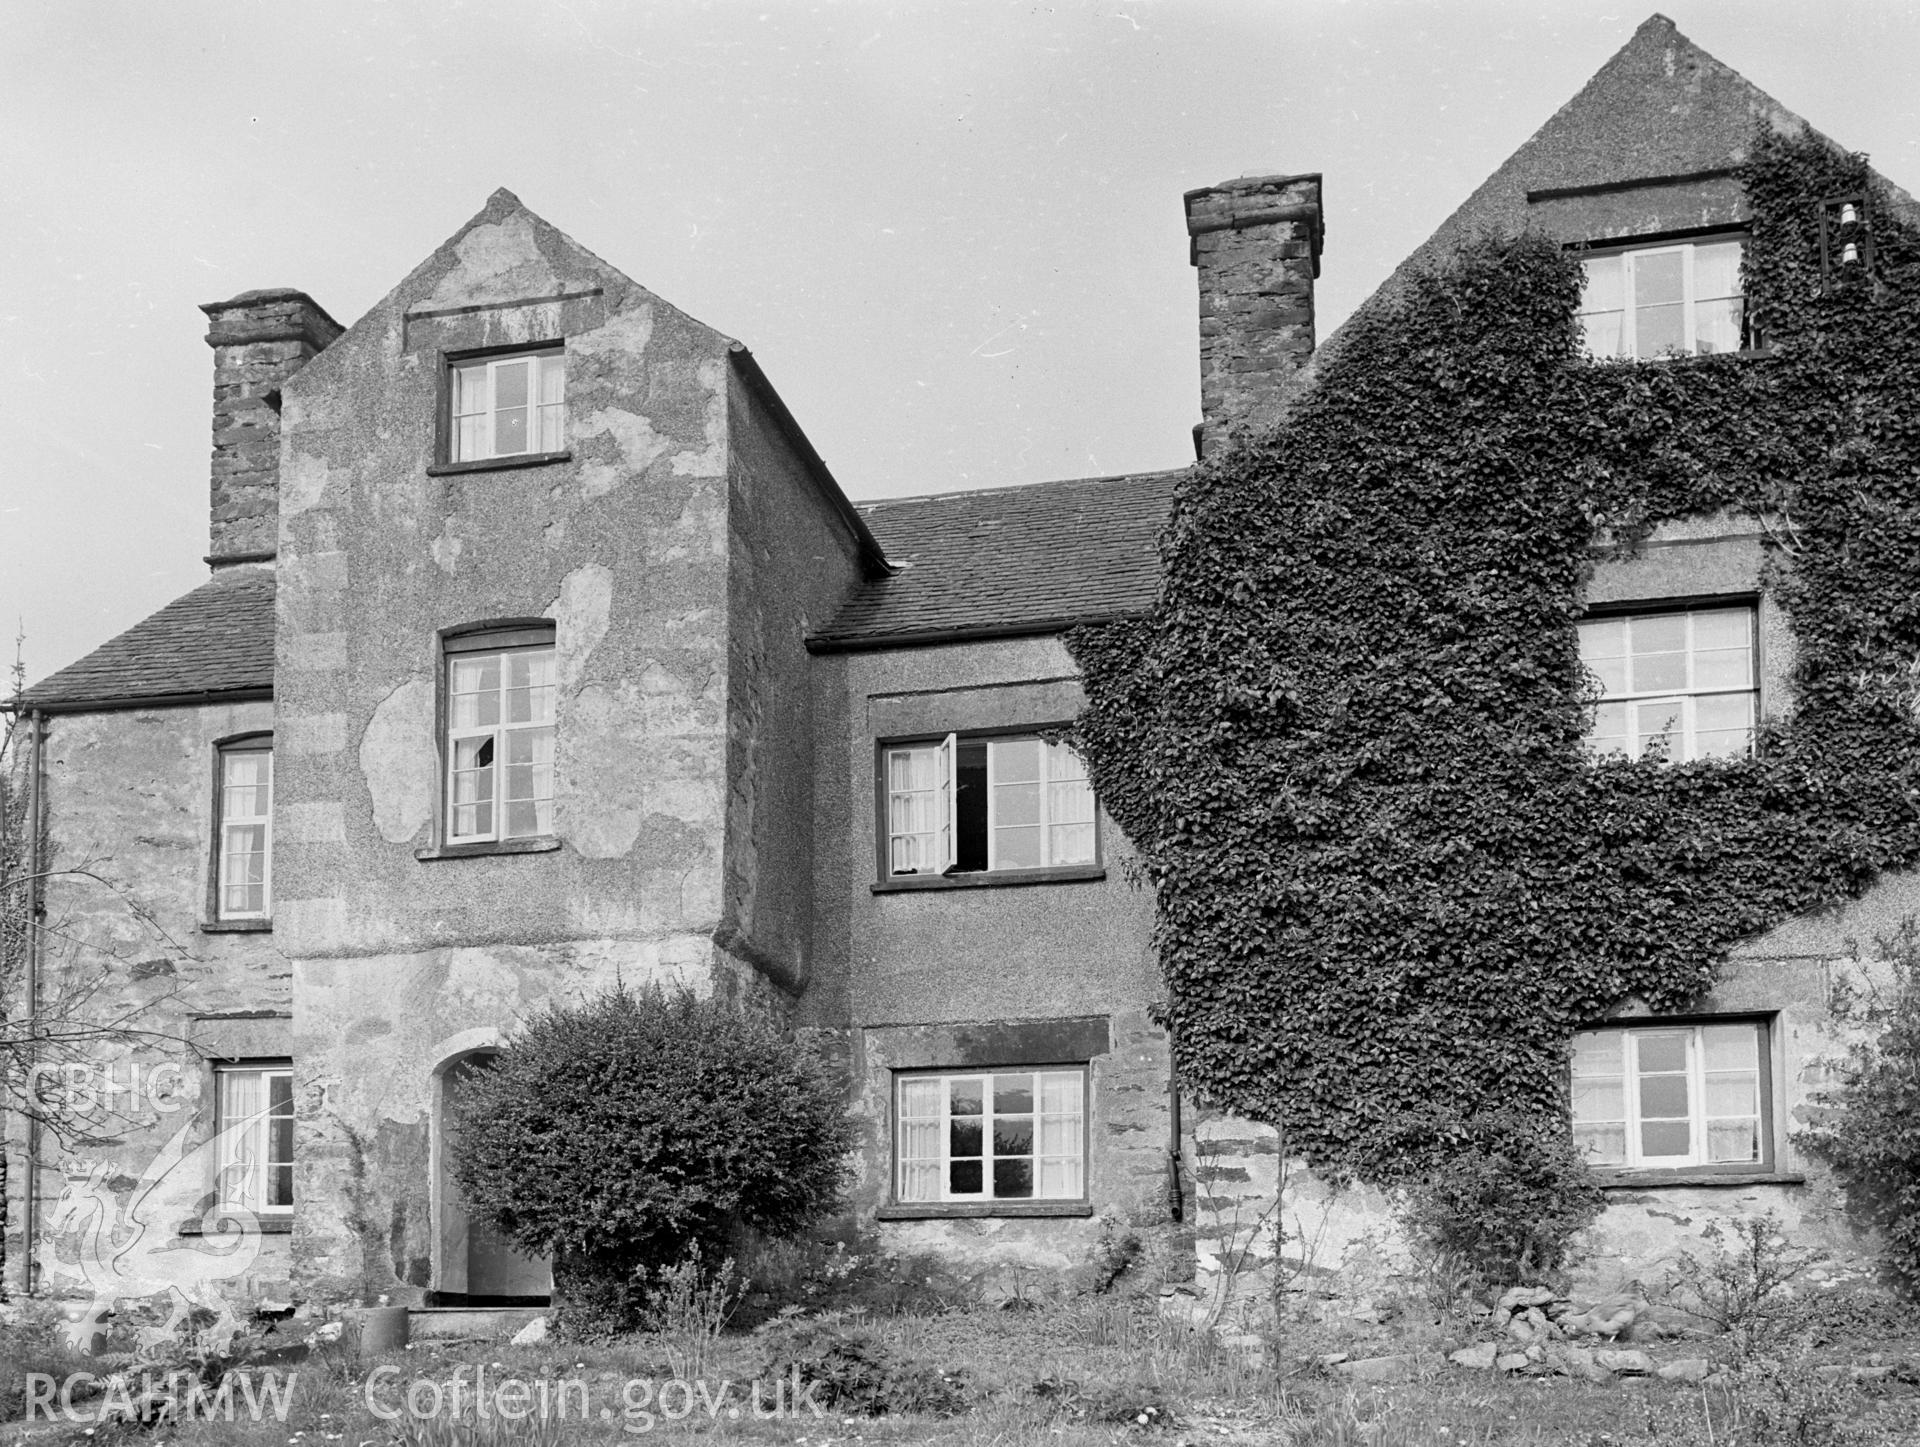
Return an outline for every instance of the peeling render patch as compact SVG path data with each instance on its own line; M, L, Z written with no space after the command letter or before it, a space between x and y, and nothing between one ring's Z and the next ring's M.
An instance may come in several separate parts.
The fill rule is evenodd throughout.
M643 813L639 793L637 738L629 742L626 736L633 728L630 690L597 684L581 689L568 706L571 728L559 731L556 765L557 831L588 859L618 858L630 853L638 837ZM569 786L574 778L596 780L593 789L576 791Z
M417 677L394 689L377 706L362 735L359 752L360 767L370 795L375 826L383 839L396 845L411 842L431 817L432 785L439 764L432 743L434 720L434 690L431 681Z
M290 451L281 465L279 477L279 510L283 520L322 505L331 479L330 468L325 459L301 451Z
M656 433L647 418L624 410L608 408L597 411L586 419L574 436L575 444L582 444L604 437L611 437L615 454L612 460L592 459L584 461L579 470L583 494L589 498L603 497L631 477L637 477L672 446L671 440Z
M509 298L539 296L553 291L558 284L550 265L538 248L532 217L521 211L500 222L475 225L456 244L457 265L439 279L428 304L434 308L463 306Z
M596 364L604 358L624 370L634 367L643 356L650 341L654 326L654 308L650 305L639 305L613 314L599 327L569 340L571 354ZM573 379L570 375L568 387L573 388Z
M698 381L709 392L705 420L706 447L700 452L680 452L673 457L672 465L675 475L699 477L720 477L725 475L727 447L726 428L726 364L718 359L702 362L698 370Z
M612 573L607 567L595 564L571 570L563 580L559 598L546 611L545 616L555 619L557 657L562 691L570 692L577 688L590 656L608 632L614 587Z
M444 520L441 533L433 540L430 552L435 563L449 578L455 574L458 561L465 545L455 532L455 517L449 516Z

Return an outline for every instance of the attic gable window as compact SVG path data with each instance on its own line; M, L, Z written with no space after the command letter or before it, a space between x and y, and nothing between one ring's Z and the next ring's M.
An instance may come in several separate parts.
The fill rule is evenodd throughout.
M452 362L450 366L451 387L447 461L456 463L560 453L565 447L565 361L563 348L554 347Z
M1067 745L1019 735L967 738L951 733L943 739L887 746L882 759L885 800L885 879L936 877L961 873L1033 871L1095 864L1096 848L1093 796L1083 761Z
M1587 354L1594 359L1651 359L1683 355L1735 352L1742 348L1746 314L1740 273L1745 240L1734 238L1620 249L1590 254L1582 261L1586 278L1578 313Z

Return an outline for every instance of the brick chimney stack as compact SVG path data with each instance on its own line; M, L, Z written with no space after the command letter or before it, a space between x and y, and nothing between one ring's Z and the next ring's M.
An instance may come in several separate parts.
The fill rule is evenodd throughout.
M1224 447L1233 429L1258 430L1274 425L1296 374L1315 349L1314 282L1319 274L1324 230L1319 173L1306 175L1245 177L1189 192L1184 197L1192 263L1198 270L1203 422L1195 429L1196 453L1207 457Z
M210 553L206 560L213 568L273 559L277 545L277 496L280 432L279 395L282 384L344 331L312 298L294 289L253 290L227 301L202 305L211 322L206 339L215 354L210 501Z

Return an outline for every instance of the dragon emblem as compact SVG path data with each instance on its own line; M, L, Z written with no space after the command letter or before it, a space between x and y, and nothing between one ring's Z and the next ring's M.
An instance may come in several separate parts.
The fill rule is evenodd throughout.
M67 1161L67 1184L49 1212L39 1245L42 1279L71 1278L76 1266L93 1298L85 1313L66 1327L74 1348L86 1351L106 1318L122 1301L167 1298L169 1313L163 1324L141 1329L141 1347L153 1348L189 1324L194 1306L211 1309L217 1316L209 1335L223 1347L243 1328L231 1305L214 1287L249 1272L261 1249L260 1221L252 1209L230 1203L242 1162L216 1172L212 1163L236 1158L232 1146L258 1122L258 1116L237 1120L211 1138L195 1141L196 1124L186 1122L152 1159L127 1193L127 1177L116 1163ZM182 1234L195 1221L200 1234Z

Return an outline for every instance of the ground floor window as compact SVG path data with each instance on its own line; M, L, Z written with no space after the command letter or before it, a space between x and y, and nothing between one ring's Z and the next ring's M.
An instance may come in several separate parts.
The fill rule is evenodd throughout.
M1085 1067L941 1074L903 1074L896 1077L896 1190L899 1203L1084 1199L1086 1192Z
M1572 1116L1575 1139L1594 1165L1638 1169L1705 1167L1766 1168L1771 1156L1770 1056L1766 1021L1746 1019L1665 1024L1657 1023L1582 1031L1574 1037L1572 1071Z
M293 1139L294 1121L291 1061L223 1065L216 1068L217 1097L216 1108L218 1192L221 1205L243 1208L259 1214L290 1214L293 1204Z

